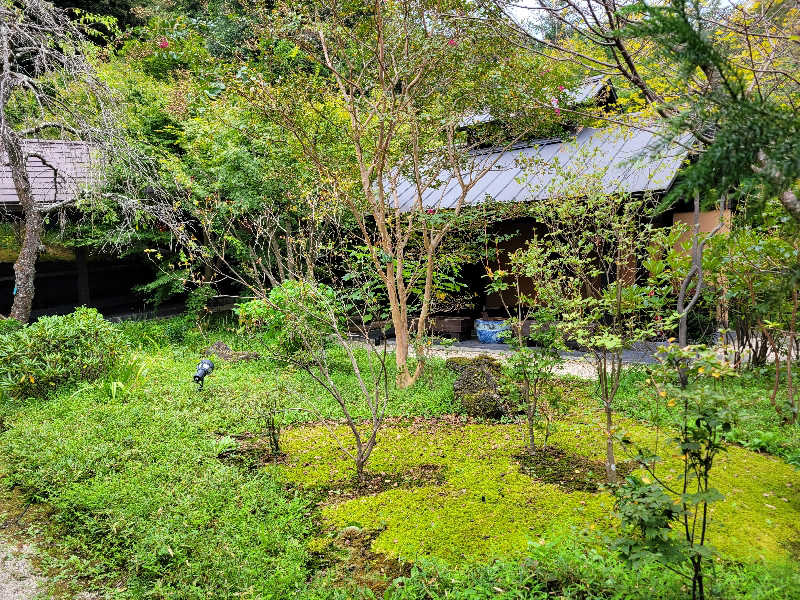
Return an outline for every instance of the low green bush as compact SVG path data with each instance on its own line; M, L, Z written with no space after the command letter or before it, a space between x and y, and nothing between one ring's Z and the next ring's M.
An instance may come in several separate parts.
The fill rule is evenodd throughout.
M513 599L546 600L553 598L564 600L683 600L691 596L683 579L654 562L632 570L613 555L603 550L590 547L571 539L530 547L530 556L522 561L498 561L488 564L456 568L437 562L424 561L414 568L410 576L396 580L383 596L387 600L424 600L438 598L457 600L509 600ZM711 586L708 598L762 600L797 600L800 577L788 568L757 566L739 566L731 564L720 570L718 577Z
M11 318L4 318L0 317L0 336L8 334L23 328L23 324L15 319Z
M382 597L386 600L518 600L685 600L692 595L682 578L654 562L645 564L640 569L630 569L612 553L595 544L576 538L566 538L542 544L530 544L526 557L520 560L499 560L481 564L452 565L441 561L426 559L418 561L407 576L398 578L391 582ZM796 600L800 595L800 576L787 565L766 566L723 563L708 591L708 597L718 600ZM309 600L363 600L376 598L371 589L323 585L319 582L306 596Z
M17 329L0 336L0 389L7 395L18 398L36 397L40 398L48 396L58 386L68 382L93 381L108 371L126 350L121 334L94 309L82 307L65 316L42 317L29 326Z
M198 328L196 318L188 314L182 314L176 316L146 320L138 320L124 321L114 325L134 347L144 349L155 349L172 344L193 345L204 336Z
M240 324L247 332L264 332L265 339L276 345L282 353L295 354L303 349L308 350L324 345L327 336L334 331L334 325L343 326L343 312L337 300L335 290L326 285L303 281L289 280L271 290L266 299L256 299L237 305L234 310L239 319Z

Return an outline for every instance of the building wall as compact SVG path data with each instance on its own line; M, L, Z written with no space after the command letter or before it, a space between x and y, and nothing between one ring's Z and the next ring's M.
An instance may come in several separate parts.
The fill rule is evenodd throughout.
M701 211L699 219L700 233L708 233L713 231L720 221L720 211ZM679 245L686 241L691 239L692 234L691 229L694 224L694 212L677 212L673 214L672 224L682 223L686 224L689 228L679 240ZM722 216L723 224L722 232L730 231L730 227L732 215L731 210L724 210Z
M529 241L537 231L541 234L543 230L542 225L537 225L533 219L521 219L501 223L496 227L495 232L498 238L512 235L510 239L496 243L501 258L492 265L493 269L506 268L508 263L508 255L519 249L526 247ZM512 290L507 290L502 295L497 292L486 295L484 302L485 310L493 316L501 314L505 316L504 300L507 306L512 307L517 304L517 293ZM520 291L527 296L533 295L534 289L531 281L523 278L520 282ZM483 279L484 288L489 281Z
M507 263L507 254L524 247L537 231L537 224L531 219L521 219L503 223L498 226L496 232L499 238L517 232L515 236L505 241L498 243L497 247L501 251L499 260L491 268L503 268ZM517 304L517 296L514 291L508 290L502 294L497 293L487 294L484 303L485 310L491 315L505 314L504 303L511 308ZM703 211L700 216L700 231L706 233L711 232L718 224L720 217L719 211ZM619 275L627 283L631 283L635 280L639 267L636 263L635 259L631 259ZM673 214L671 219L666 219L662 224L666 226L670 223L684 222L691 227L693 223L694 217L692 212L679 212ZM532 281L523 279L520 283L521 292L529 296L534 293ZM727 210L723 214L724 224L723 231L728 231L731 220L731 212ZM692 238L689 230L681 239L679 243ZM540 235L543 231L542 227L538 226ZM486 282L484 278L483 282L484 288Z

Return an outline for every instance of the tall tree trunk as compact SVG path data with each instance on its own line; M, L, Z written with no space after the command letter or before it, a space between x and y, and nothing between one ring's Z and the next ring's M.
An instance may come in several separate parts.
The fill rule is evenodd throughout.
M782 204L787 211L795 220L800 221L800 200L794 192L790 189L783 192L780 196L780 200Z
M412 337L409 324L407 301L404 291L400 289L395 279L396 275L394 268L390 265L383 279L387 289L389 300L392 321L395 331L395 347L396 381L397 387L403 389L412 386L416 381L420 373L419 364L415 373L410 372L408 362Z
M535 421L537 409L537 404L531 401L531 392L529 382L526 377L522 384L522 394L526 409L528 425L529 445L529 452L531 456L535 456ZM536 394L536 389L533 393Z
M408 368L408 359L410 347L410 335L407 320L402 318L399 311L396 319L393 311L393 325L395 329L395 351L396 373L396 384L400 389L410 387L414 382L413 377Z
M19 139L6 129L2 140L6 150L13 181L23 214L24 232L19 254L14 266L15 280L14 298L10 317L24 323L29 322L35 289L36 264L44 226L43 217L36 207L26 168L26 157Z

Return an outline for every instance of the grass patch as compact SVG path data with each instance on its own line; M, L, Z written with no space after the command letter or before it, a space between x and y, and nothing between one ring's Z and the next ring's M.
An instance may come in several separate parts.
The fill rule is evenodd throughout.
M114 588L124 581L119 597L232 598L250 588L257 596L285 596L304 586L308 576L305 540L312 530L313 507L307 497L287 490L268 472L249 473L218 461L219 448L212 436L205 434L208 420L194 418L206 410L200 399L152 396L145 392L114 401L100 397L91 388L76 392L64 392L50 401L33 404L5 421L9 429L0 436L0 445L9 470L4 483L22 489L30 501L45 502L52 510L56 528L51 541L67 559L59 564L70 572L75 584Z
M800 468L800 424L785 426L769 400L773 385L772 366L743 372L739 377L731 379L728 383L728 397L732 403L736 417L731 431L727 436L728 440L746 448L779 456ZM648 376L645 367L636 367L626 370L616 400L616 410L628 416L658 425L663 424L665 415L654 412L651 391L645 383ZM786 402L786 382L784 378L776 402Z

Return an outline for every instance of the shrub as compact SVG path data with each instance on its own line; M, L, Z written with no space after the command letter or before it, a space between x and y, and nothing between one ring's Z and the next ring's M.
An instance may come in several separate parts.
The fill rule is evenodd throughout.
M209 301L216 296L216 290L209 284L205 284L200 286L191 292L186 301L186 310L187 316L191 318L195 325L202 326L207 319L211 314L208 305Z
M502 393L500 386L503 377L502 364L496 359L487 355L482 355L472 359L448 359L446 366L460 374L453 385L454 399L460 403L469 416L481 418L498 418L511 414L510 402Z
M15 319L11 318L4 318L0 317L0 336L8 334L23 328L23 324Z
M107 372L124 350L121 334L94 309L82 307L70 314L63 316L43 317L30 325L0 336L0 390L13 397L21 398L46 396L59 385L69 382L92 381Z
M180 344L193 347L199 343L203 343L205 339L204 333L197 326L197 322L194 316L190 314L181 314L175 316L158 318L149 320L123 321L115 325L116 329L120 330L133 347L144 348L157 348L173 344Z
M184 314L166 319L164 319L159 322L161 334L168 343L182 344L187 340L187 334L195 327L195 320L193 316Z
M486 564L455 566L432 560L423 560L414 565L409 576L395 579L383 596L386 600L428 600L434 598L447 598L453 600L507 600L523 598L527 600L547 600L557 598L562 600L682 600L688 597L680 577L655 562L648 562L638 569L631 569L607 553L571 539L530 546L530 556L520 561L499 560ZM759 600L793 600L797 598L796 589L799 578L785 566L739 565L725 563L713 592L715 598ZM355 591L345 598L374 598L369 593ZM335 589L323 598L335 600Z
M282 352L291 354L323 345L327 336L333 332L334 319L342 321L343 313L340 309L334 290L328 286L311 282L289 280L271 290L267 298L251 300L237 305L234 310L239 319L240 325L250 332L264 331L269 342L276 344Z
M734 416L726 395L726 379L734 373L729 362L720 358L716 349L709 349L702 345L681 347L671 344L658 350L659 364L653 370L649 383L655 391L654 400L670 418L674 434L675 456L681 458L681 463L672 475L656 469L661 460L655 449L639 446L623 435L622 443L636 447L636 460L654 482L630 474L623 484L614 489L617 511L622 523L623 536L617 541L617 547L628 563L637 570L644 561L656 560L692 583L692 599L703 600L706 596L709 563L715 552L708 542L709 505L724 499L723 495L711 485L711 474L715 459L725 450L724 434L731 430L730 420ZM685 474L679 477L673 475L676 471Z

